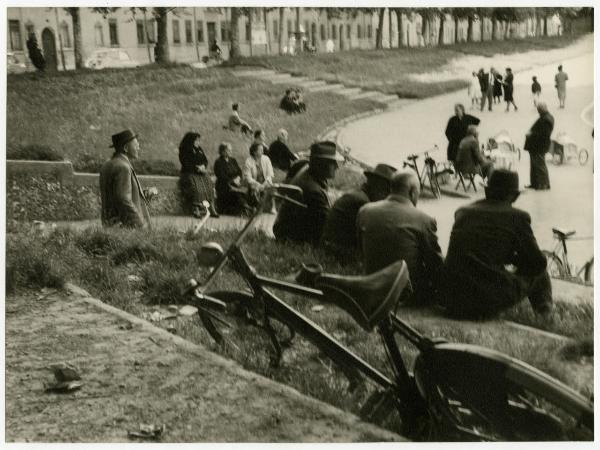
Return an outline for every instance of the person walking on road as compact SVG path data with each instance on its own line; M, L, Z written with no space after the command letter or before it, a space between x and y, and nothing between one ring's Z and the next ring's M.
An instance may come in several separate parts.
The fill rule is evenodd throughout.
M480 110L483 111L487 99L488 105L488 110L492 112L493 94L494 74L494 70L492 66L489 73L484 72L483 67L479 72L479 78L482 95L481 102Z
M542 89L540 84L538 81L536 76L532 76L532 83L531 88L534 106L537 106L537 102L540 100L541 94Z
M555 76L555 87L557 91L559 102L559 108L565 108L566 91L566 81L569 79L567 73L563 71L563 66L559 64L558 68L558 72Z
M514 101L513 94L513 83L514 77L511 68L506 68L506 72L502 83L504 87L504 99L506 102L506 112L510 111L509 110L510 104L512 104L514 108L514 111L517 111L518 109Z
M481 95L481 90L479 82L477 73L472 71L472 77L471 82L468 89L468 93L471 103L471 109L476 108L479 104L480 99Z
M530 153L530 185L525 187L540 190L550 190L550 185L548 171L545 160L545 155L550 146L550 137L554 127L554 118L548 111L546 103L542 102L538 102L537 107L539 117L533 125L527 134L524 149Z
M494 72L493 95L494 103L500 104L502 100L503 86L503 76L496 72Z

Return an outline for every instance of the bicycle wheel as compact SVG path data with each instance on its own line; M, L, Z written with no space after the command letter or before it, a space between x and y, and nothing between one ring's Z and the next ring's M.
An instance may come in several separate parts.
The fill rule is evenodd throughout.
M262 303L249 292L239 291L217 291L205 293L206 295L221 300L228 306L224 313L214 313L199 309L199 316L204 327L216 343L221 353L247 366L260 367L267 365L275 366L279 364L281 356L282 348L290 344L294 335L293 331L272 317L266 317Z
M583 148L579 150L578 155L579 164L581 165L585 165L587 163L589 155L588 156L588 151L584 148Z
M584 273L584 280L586 284L593 286L594 284L594 259L593 257L587 265L586 265Z
M436 438L448 440L511 441L548 441L561 440L588 441L593 440L593 403L552 377L520 361L490 349L466 344L439 344L417 357L414 370L417 386L428 404L441 435Z
M547 271L551 278L562 279L567 279L567 272L565 267L561 259L554 253L546 250L542 250L542 253L546 256L547 260Z

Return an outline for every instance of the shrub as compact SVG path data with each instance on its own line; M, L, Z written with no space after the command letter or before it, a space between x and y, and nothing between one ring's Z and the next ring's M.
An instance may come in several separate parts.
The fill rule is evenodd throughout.
M153 243L141 241L143 242L134 242L126 245L122 248L114 253L111 257L112 262L117 265L121 265L131 263L142 263L155 260L160 260L162 255L158 248Z
M11 160L24 160L47 161L60 161L64 160L63 156L48 145L31 144L29 145L19 146L7 149L7 159Z
M154 175L177 176L179 175L179 169L174 162L165 160L133 160L132 164L135 170L138 175ZM84 153L77 158L74 163L74 169L79 172L90 173L99 173L102 166L108 159L94 154Z
M107 157L100 157L100 156L88 153L84 153L77 158L73 163L74 170L79 172L88 173L99 173L101 166L107 161Z
M96 256L105 256L119 248L123 245L123 240L118 236L105 229L96 229L90 233L76 235L75 243L79 248L89 255Z

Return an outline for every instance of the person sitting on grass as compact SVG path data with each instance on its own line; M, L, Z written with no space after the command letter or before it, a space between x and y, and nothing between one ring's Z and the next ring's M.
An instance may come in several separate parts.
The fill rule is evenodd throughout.
M245 121L240 118L239 113L239 104L235 102L232 106L232 112L229 118L228 122L228 126L223 127L235 132L241 131L242 135L247 136L252 135L252 130L249 124Z
M503 169L496 169L491 175L485 191L486 198L460 208L456 212L444 268L445 289L444 304L449 315L457 318L470 319L490 318L515 305L527 297L534 311L543 314L549 312L552 306L552 286L546 267L546 258L539 248L531 227L531 218L528 213L512 206L520 195L518 173Z
M245 160L244 175L244 179L248 186L248 202L251 207L255 207L259 206L265 189L273 183L274 174L270 159L264 155L265 144L261 143L254 143L250 148L250 156ZM272 204L269 209L271 213L275 213Z
M216 176L216 185L215 185L217 197L216 201L218 210L221 214L234 215L240 215L248 211L248 207L245 200L247 190L242 187L242 171L235 158L233 158L231 144L227 142L222 142L218 147L219 156L214 165L214 172Z
M265 153L270 159L274 167L285 172L289 170L294 161L298 160L298 156L290 150L287 144L288 140L288 134L286 130L282 128L277 132L277 137L270 145L267 152Z
M305 112L306 110L306 106L302 98L300 90L295 88L291 88L286 90L285 94L280 103L280 108L291 114Z

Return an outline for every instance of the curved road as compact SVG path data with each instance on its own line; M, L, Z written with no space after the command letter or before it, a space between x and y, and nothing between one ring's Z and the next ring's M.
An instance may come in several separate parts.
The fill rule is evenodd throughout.
M525 191L515 205L531 213L534 231L542 248L551 248L553 244L551 226L561 226L578 230L576 235L592 237L593 233L593 141L589 119L593 123L593 88L593 52L561 61L568 75L566 109L559 109L553 80L558 63L538 66L515 75L514 99L519 107L518 111L505 112L505 104L495 105L493 112L466 109L481 118L480 131L481 142L503 130L507 130L517 146L522 147L525 134L537 117L530 95L531 76L535 74L542 85L542 93L555 119L554 134L565 130L582 147L588 149L591 158L584 167L574 160L562 166L549 166L552 190L543 192ZM453 105L458 102L468 105L466 90L416 102L399 109L351 123L340 132L341 142L352 149L352 155L369 164L384 162L400 168L407 154L423 151L437 144L441 150L436 159L445 160L446 139L444 133L447 120L453 113ZM441 200L422 200L419 206L437 219L440 244L445 252L456 208L472 200L445 197ZM570 260L578 266L593 254L592 241L574 241L569 244ZM526 151L518 166L522 186L529 183L529 159ZM481 189L472 198L482 198ZM502 67L502 61L496 61L496 67Z

